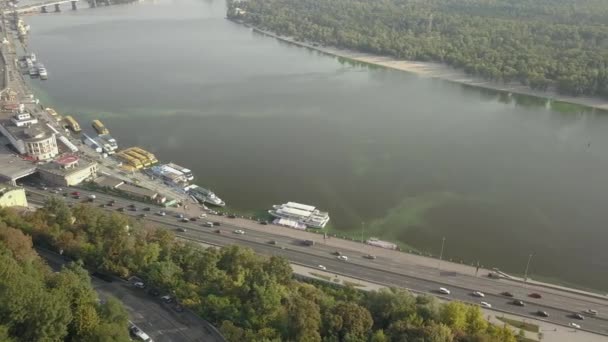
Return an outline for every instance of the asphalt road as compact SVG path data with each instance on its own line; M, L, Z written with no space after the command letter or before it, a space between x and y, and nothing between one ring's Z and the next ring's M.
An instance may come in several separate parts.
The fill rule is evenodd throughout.
M121 301L129 313L131 321L150 336L156 342L179 342L183 341L200 342L223 342L224 340L213 332L209 324L190 312L186 311L179 313L173 310L171 305L164 304L159 300L148 295L142 290L134 288L130 283L118 278L111 282L104 281L92 276L91 280L93 287L98 293L101 300L114 297ZM58 270L67 262L56 254L43 250L37 251L53 269Z
M157 223L174 231L177 235L197 241L220 245L229 245L234 244L249 247L261 254L282 256L293 262L312 267L325 266L330 272L391 286L407 288L416 292L440 295L436 290L440 287L446 287L452 292L447 298L478 304L482 300L491 304L493 309L505 311L522 316L540 319L535 313L540 310L545 311L550 315L545 320L555 323L566 325L572 322L580 324L582 329L608 335L608 301L554 290L547 290L537 287L453 272L440 271L436 268L423 265L399 263L389 258L379 257L373 261L362 257L367 253L363 250L356 251L340 249L341 253L349 257L348 262L340 261L333 253L336 249L318 243L312 247L302 246L299 241L284 235L277 235L246 228L236 219L213 216L193 222L180 222L169 210L151 206L150 213L141 210L148 205L102 194L96 194L97 198L93 205L101 205L113 198L117 203L112 207L106 207L107 211L125 207L124 213L136 217L142 213L146 214L145 220ZM578 312L592 308L600 312L599 317L586 317L583 322L570 317L573 312ZM31 189L29 200L33 202L41 202L44 198L52 194L48 191ZM525 302L524 308L511 304L514 299L505 297L499 294L506 291L511 292L515 297ZM59 196L71 203L86 201L86 191L73 189L63 191L81 191L81 199ZM212 228L202 227L205 221L221 221L221 226ZM483 299L471 296L473 291L481 291L486 295ZM544 298L536 299L527 297L530 292L540 293ZM127 205L134 203L139 210L135 212L127 210ZM160 210L167 210L167 216L162 217L154 214ZM245 235L234 234L235 229L245 230ZM179 232L176 228L184 228L187 232ZM221 229L221 234L216 233L215 229ZM276 245L268 243L272 240L276 241Z

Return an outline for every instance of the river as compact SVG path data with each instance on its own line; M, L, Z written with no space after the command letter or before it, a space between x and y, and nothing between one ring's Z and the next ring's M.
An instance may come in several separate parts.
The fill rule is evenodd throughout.
M531 253L530 276L598 289L608 286L607 212L608 194L608 115L564 104L545 105L545 101L476 89L393 70L354 64L264 36L224 19L225 6L222 0L162 0L74 11L26 17L33 30L28 44L50 71L48 82L31 81L43 101L65 114L71 114L86 128L95 117L103 121L122 146L138 145L152 151L164 161L173 161L193 169L198 183L212 189L235 210L254 212L288 200L312 204L330 212L332 233L382 237L437 256L445 236L445 257L522 274Z

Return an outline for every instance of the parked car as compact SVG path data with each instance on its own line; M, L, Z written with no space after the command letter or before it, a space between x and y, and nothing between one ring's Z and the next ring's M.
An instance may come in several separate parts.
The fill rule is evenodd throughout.
M538 299L542 298L542 295L538 293L530 293L528 296L532 298Z
M451 293L450 290L446 289L448 288L440 287L438 290L439 293L444 294L445 294L449 295Z
M145 284L142 282L136 282L132 285L134 285L134 287L142 289L145 288Z
M173 298L169 295L165 295L160 298L163 302L168 304L173 302Z
M182 305L178 304L176 304L173 308L176 312L180 312L180 313L184 311L184 307Z
M150 288L148 291L148 294L155 297L160 295L160 291L158 289L154 288Z

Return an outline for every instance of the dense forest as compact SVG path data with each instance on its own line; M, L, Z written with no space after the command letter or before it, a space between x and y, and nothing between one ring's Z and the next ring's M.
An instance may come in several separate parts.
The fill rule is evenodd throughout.
M87 267L124 276L137 275L145 279L148 285L174 293L180 302L217 326L229 341L319 341L346 342L375 341L423 341L427 342L478 341L516 342L516 335L508 327L489 325L478 306L454 302L442 305L432 296L414 296L407 291L394 289L375 292L364 292L351 287L339 287L322 283L308 283L295 280L287 260L275 257L262 257L247 249L235 246L218 249L214 248L205 249L175 239L170 231L147 226L141 220L131 220L125 216L85 205L69 208L62 201L50 200L43 208L23 216L7 209L0 210L0 228L19 238L7 238L7 233L0 233L0 335L19 336L13 340L78 341L95 341L97 331L112 329L113 335L125 331L124 315L108 314L106 306L97 305L82 269L74 265L58 274L51 274L39 261L31 246L30 235L36 244L64 250L66 255L83 262ZM27 334L52 334L47 339L29 338L23 327L34 326ZM29 295L21 301L18 293L26 289ZM37 293L36 300L32 300L32 293ZM122 341L118 337L107 341ZM49 326L37 328L41 323Z
M125 342L130 341L127 329L128 325L127 312L117 300L112 298L103 303L99 303L97 295L91 286L89 275L83 268L73 262L60 272L55 273L42 261L32 246L32 240L20 230L11 227L3 218L0 222L0 342L19 341L58 341Z
M302 41L308 41L408 60L441 62L492 81L509 83L516 82L541 90L553 90L574 96L587 95L608 98L608 2L601 0L376 0L228 0L228 17L241 20L254 26Z

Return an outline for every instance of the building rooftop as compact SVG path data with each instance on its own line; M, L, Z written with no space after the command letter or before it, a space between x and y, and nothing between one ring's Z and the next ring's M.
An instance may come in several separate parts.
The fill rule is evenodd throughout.
M15 180L24 177L33 173L36 171L36 165L30 161L23 160L18 154L10 150L3 145L0 148L0 178L7 180Z
M124 181L120 179L114 177L108 176L100 176L93 181L100 186L112 188L115 188L125 183L124 182Z
M9 119L0 120L0 124L2 124L5 128L15 139L20 140L28 141L44 139L49 137L52 133L46 126L38 123L27 126L23 126L19 127L14 125L14 123Z
M153 199L157 196L157 192L145 188L137 187L132 185L126 184L122 184L116 188L127 193L137 196L145 197Z
M69 156L77 158L76 162L72 160L71 164L67 164L70 167L68 167L60 162L55 161L44 164L39 165L38 168L39 169L49 173L61 176L65 176L88 168L97 162L80 159L75 156L69 155ZM65 157L59 157L58 160L61 161Z

